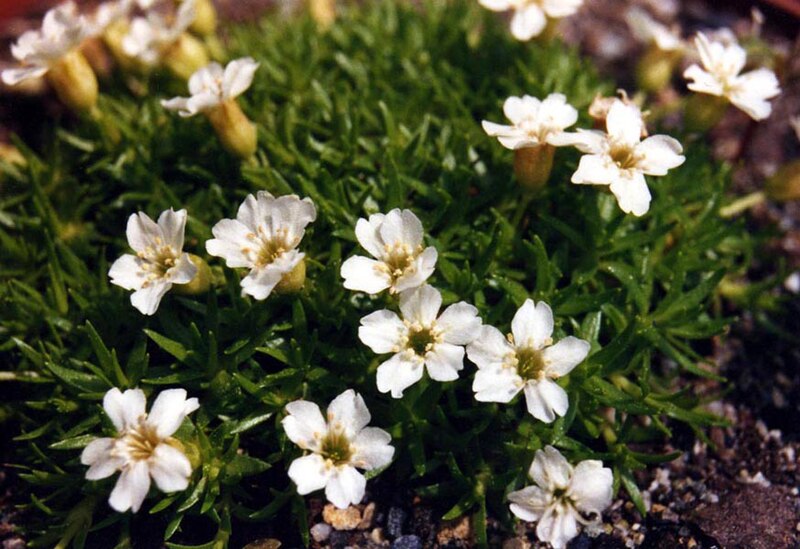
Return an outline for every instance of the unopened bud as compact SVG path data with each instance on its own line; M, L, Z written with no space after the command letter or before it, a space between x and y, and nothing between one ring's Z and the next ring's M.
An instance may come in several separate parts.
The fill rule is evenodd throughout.
M723 117L728 107L728 100L723 97L708 94L694 93L688 97L685 108L684 119L685 126L688 131L697 132L705 132L717 125Z
M193 36L187 33L183 33L165 52L163 58L163 62L174 75L187 81L194 72L207 65L210 61L208 53L203 43Z
M671 81L677 63L680 59L680 54L675 51L669 51L661 50L653 44L638 62L636 73L637 83L640 88L648 92L655 93L660 91L668 87Z
M275 286L274 291L279 294L287 294L296 293L302 289L304 285L306 277L306 270L305 259L302 259L294 268L293 270L283 276L280 282Z
M514 151L514 171L516 179L523 188L531 192L537 192L545 186L549 178L552 168L555 148L549 144L537 145L539 146L521 148Z
M787 201L800 199L800 159L796 159L785 164L771 177L767 181L765 187L765 192L770 199L777 201Z
M113 22L107 26L102 35L102 39L117 64L125 71L140 70L143 72L145 65L133 57L126 54L122 45L124 37L129 33L130 26L127 21L122 19Z
M334 23L336 16L335 0L308 0L308 8L312 18L317 24L320 29L324 30L328 28Z
M221 142L226 149L237 157L244 159L248 158L255 153L257 146L257 134L255 125L251 122L243 112L235 99L230 99L209 110L205 113L215 130Z
M193 265L197 268L197 272L192 280L185 284L175 284L172 289L176 294L185 295L199 295L207 292L211 284L212 278L212 274L207 262L198 256L193 254L187 254Z
M189 28L192 32L201 36L207 36L215 34L217 23L217 12L211 0L195 0L195 18Z
M79 50L75 49L64 56L51 66L47 74L47 78L59 98L63 103L76 112L83 113L90 111L96 104L98 95L98 84L95 74L85 57Z

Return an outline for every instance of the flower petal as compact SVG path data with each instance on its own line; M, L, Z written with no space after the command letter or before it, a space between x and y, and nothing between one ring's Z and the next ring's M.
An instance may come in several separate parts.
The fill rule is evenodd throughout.
M141 267L141 261L138 257L131 254L124 254L113 263L108 273L112 284L119 286L127 290L136 290L140 289L145 280L145 277Z
M124 431L138 424L140 418L145 414L146 400L144 392L140 389L128 389L123 393L117 388L112 388L104 394L103 407L107 415L119 432Z
M613 495L613 475L611 469L603 467L602 462L597 460L586 460L577 464L573 472L567 495L571 497L576 507L585 514L595 513L600 514L611 504Z
M681 155L683 151L681 144L674 138L664 135L655 135L647 138L638 145L636 147L635 151L641 158L637 164L636 168L644 173L649 175L662 176L667 174L668 170L677 167L684 163L685 157Z
M410 210L405 210L395 209L387 213L379 230L382 241L387 245L392 246L399 244L404 244L414 249L422 244L424 232L421 222L417 216Z
M340 274L344 280L343 285L346 289L365 292L371 294L376 294L390 287L391 283L391 277L384 269L379 268L384 263L362 256L352 256L343 263L340 270Z
M552 381L547 379L530 381L526 384L524 390L526 398L527 409L531 415L544 422L549 423L555 420L557 416L563 416L566 412L569 405L567 393L559 385Z
M301 400L297 400L286 405L287 416L282 421L282 426L288 438L302 449L307 450L313 450L317 449L319 442L328 430L327 424L318 406L312 402Z
M147 417L147 423L155 428L157 435L162 438L168 437L174 434L178 429L188 414L198 409L199 405L197 398L193 398L187 399L187 393L185 389L170 389L162 391L155 400Z
M577 169L572 176L571 182L575 184L587 184L608 185L620 177L620 173L618 167L612 162L608 156L600 154L588 154L581 157Z
M296 484L298 494L305 495L325 487L329 479L329 472L326 467L324 458L317 454L312 454L295 459L291 464L288 470L288 477Z
M539 540L548 542L552 545L553 549L564 549L569 541L578 535L578 530L576 518L576 513L572 509L565 505L554 505L545 510L537 525L536 534Z
M511 327L514 340L514 344L517 348L530 347L537 350L544 347L552 336L554 324L552 312L548 304L542 301L536 305L532 299L527 299L516 313L512 321Z
M420 254L415 259L411 267L407 268L403 274L394 281L393 290L397 292L403 292L420 286L433 274L438 257L438 251L433 247L428 247Z
M329 405L327 409L327 417L329 429L336 427L342 429L348 439L352 439L365 427L370 423L371 416L362 396L350 388L336 397Z
M163 442L156 447L150 460L150 473L153 479L160 490L167 493L185 490L189 484L189 479L192 473L192 468L190 462L183 452Z
M627 213L631 213L636 216L642 216L648 211L651 199L651 195L644 177L641 173L634 173L631 177L621 178L614 181L610 184L610 189L617 199L619 205L622 210Z
M540 7L536 4L530 4L520 9L517 9L511 19L511 33L517 40L526 41L540 34L544 29L546 25L546 18L544 13Z
M542 353L542 357L546 365L546 374L551 377L561 377L566 375L585 359L591 347L587 341L572 336L568 336L552 346L545 348Z
M468 358L477 365L479 369L497 367L501 367L504 363L506 356L515 351L508 341L498 329L492 326L483 325L478 332L477 338L468 345L466 349Z
M327 484L325 491L326 498L338 508L342 509L346 508L350 505L356 505L361 502L364 496L366 484L366 478L352 466L341 466L332 472Z
M615 100L610 107L606 120L607 131L615 143L624 145L631 148L640 142L642 125L642 116L640 110L636 107L625 103L620 100Z
M353 464L357 467L367 470L377 469L388 465L391 461L394 455L395 449L390 445L391 437L388 432L376 427L367 427L360 431L353 442L354 449Z
M529 486L520 490L509 493L508 500L511 502L510 509L514 515L525 521L532 522L537 521L545 511L550 502L550 498L547 492L536 486Z
M475 393L475 399L480 402L491 402L508 403L517 395L523 386L522 380L513 369L505 367L494 367L492 368L482 368L476 372L473 381L472 388Z
M146 286L139 289L131 295L131 305L145 315L153 315L157 310L163 297L172 287L172 283L161 279L157 279L152 281Z
M165 244L171 247L176 251L181 251L184 244L184 236L187 217L187 211L183 209L175 211L171 208L162 212L159 217L157 223L161 231L163 238Z
M224 75L222 79L222 87L223 97L230 99L237 97L245 91L251 86L255 72L260 65L251 57L244 57L230 62L224 69Z
M396 314L388 310L379 310L366 316L361 319L358 334L360 340L377 354L381 354L391 352L398 352L400 343L400 339L406 331L406 327Z
M436 319L442 302L441 293L435 288L426 284L415 289L404 292L400 295L399 306L404 319L413 323L415 322L419 323L423 326L431 326Z
M163 235L160 227L148 215L143 212L139 212L131 215L128 220L126 232L128 243L136 252L142 252L149 248L154 248L158 246L157 240L163 240Z
M436 325L440 331L443 338L444 342L456 345L466 345L472 342L479 333L482 322L478 314L478 310L472 305L465 302L458 302L447 307L436 321Z
M382 258L384 253L384 243L380 235L380 229L386 217L383 213L377 213L370 216L368 220L363 218L359 219L356 224L355 233L359 244L375 258Z
M378 390L383 393L390 392L393 398L401 398L405 389L417 382L422 378L424 371L424 363L420 360L410 360L406 358L406 353L397 353L380 365L377 370L376 378Z
M206 250L211 255L223 258L227 266L233 268L252 267L253 263L245 253L245 250L253 249L254 243L251 237L252 231L244 224L238 220L228 219L222 219L212 227L212 233L216 238L206 241Z
M442 382L453 381L458 379L458 372L464 368L463 361L465 351L463 347L446 343L437 343L432 350L425 355L425 363L429 376L434 380Z
M133 461L129 467L123 470L117 481L115 486L110 495L109 502L110 506L115 510L119 512L125 512L130 508L134 513L139 510L150 488L150 481L149 468L146 461Z
M551 446L547 446L542 450L537 450L528 473L531 479L539 486L548 492L552 492L558 489L565 489L568 487L572 473L572 467L566 459L558 450Z
M85 474L86 479L92 481L107 478L123 467L124 461L111 455L115 440L111 438L100 438L92 441L84 449L81 455L81 463L90 467Z

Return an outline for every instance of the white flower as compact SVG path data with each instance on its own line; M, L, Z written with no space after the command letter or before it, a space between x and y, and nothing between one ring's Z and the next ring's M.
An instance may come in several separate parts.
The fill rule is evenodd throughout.
M149 66L157 64L166 50L178 40L181 35L185 32L195 19L195 0L183 0L175 13L174 20L169 20L159 13L154 11L147 12L146 17L137 17L132 21L129 32L123 39L122 47L125 54L138 59Z
M724 97L755 120L766 119L771 113L771 106L768 100L778 95L781 91L775 73L769 69L763 68L740 74L746 63L746 51L737 43L710 42L706 35L700 32L696 37L695 42L703 68L694 63L684 71L684 77L693 81L687 85L691 91Z
M196 398L187 399L185 389L173 389L162 391L155 400L149 413L145 413L146 397L141 389L133 389L122 392L114 387L105 394L103 405L106 413L118 431L117 437L95 439L82 451L81 462L90 466L86 473L86 480L100 480L108 477L118 471L122 471L109 498L109 505L118 512L138 511L149 490L152 477L159 489L166 493L187 489L192 470L191 463L183 452L181 443L172 437L188 414L198 409L199 405Z
M659 50L670 52L681 50L686 46L681 38L679 29L673 28L671 29L655 20L644 10L637 6L629 8L625 15L625 19L635 37L642 42L655 44Z
M585 359L590 349L588 342L572 336L567 337L553 345L552 336L554 323L551 308L544 302L535 303L529 299L519 308L512 321L511 332L506 339L496 327L484 325L475 340L467 346L467 357L478 366L473 385L476 400L483 402L496 402L507 403L524 389L528 412L541 421L550 422L566 413L569 405L567 393L554 380L566 375Z
M571 182L579 184L609 185L621 209L625 212L640 216L648 211L651 197L644 175L666 176L667 171L680 165L685 161L680 143L673 138L665 135L653 135L641 141L642 117L638 108L626 104L619 100L615 100L608 112L606 120L607 133L594 130L580 130L575 134L564 134L557 139L561 145L572 144L587 155L581 158L577 171L572 175Z
M117 259L112 265L109 271L111 282L128 290L135 290L131 297L131 304L144 315L151 315L155 313L163 296L169 291L173 284L185 284L191 282L197 272L197 268L190 260L188 254L182 252L187 214L186 210L174 211L170 209L161 213L156 223L143 212L131 215L128 220L126 233L129 244L137 254L126 254Z
M282 425L289 439L309 454L294 460L289 467L288 475L297 486L298 493L302 495L324 488L327 499L339 508L345 508L352 504L358 504L364 496L366 479L357 469L370 470L381 468L389 464L394 456L394 448L389 444L391 436L380 428L368 427L371 417L362 397L350 388L335 398L327 408L327 421L316 404L302 400L295 401L285 406L288 414L282 421Z
M44 17L41 29L25 31L11 47L12 56L22 63L23 67L3 70L2 75L3 82L12 86L29 79L42 77L48 72L51 66L59 61L74 49L78 47L89 32L91 27L86 19L78 13L76 5L70 1L48 11Z
M188 85L191 96L187 98L179 97L161 101L162 106L170 110L175 110L183 117L188 117L219 106L226 101L234 99L249 88L253 80L254 74L259 65L250 56L232 61L223 69L219 63L213 62L197 71L190 77Z
M99 5L90 19L91 24L91 28L89 32L91 36L97 36L103 34L109 26L119 21L126 20L133 8L133 0L109 0Z
M372 294L380 292L388 288L391 294L421 286L433 273L438 256L437 250L433 247L423 248L423 230L421 222L411 210L394 209L387 214L373 214L368 219L360 218L356 224L355 233L360 244L376 259L372 259L362 256L354 256L346 260L341 266L341 275L344 279L344 287L348 289L362 291Z
M568 127L577 122L578 114L577 110L568 103L564 94L554 93L549 95L543 100L527 95L520 97L508 97L504 103L503 108L505 116L511 121L512 125L503 125L483 120L482 126L488 135L497 137L501 144L505 147L512 150L528 147L533 147L554 143L554 137L560 135Z
M548 445L544 450L537 450L528 474L536 484L509 494L510 510L520 519L530 522L538 521L536 533L540 541L548 542L556 549L563 549L571 539L577 536L581 525L597 524L601 519L602 511L612 503L613 472L597 460L585 460L572 467L558 450Z
M475 338L481 325L477 309L464 301L449 306L437 317L442 301L440 292L427 284L418 288L401 293L399 305L403 318L388 310L377 311L362 318L358 334L361 341L378 354L394 353L392 357L382 363L377 369L377 386L380 392L391 392L392 397L401 398L404 390L421 379L425 368L432 379L443 382L456 380L463 365L464 347Z
M266 191L259 191L256 196L248 195L239 208L236 219L222 219L211 229L215 238L206 242L206 248L209 254L225 259L227 266L233 268L249 268L250 272L241 282L242 292L258 300L266 299L284 276L292 271L304 259L305 254L296 249L304 234L306 226L316 219L316 208L309 198L300 199L297 195L289 195L276 198Z
M526 41L540 34L544 29L547 23L547 18L555 19L569 16L575 13L583 4L583 0L478 0L481 5L492 11L502 11L513 10L511 22L511 31L513 36L519 40Z

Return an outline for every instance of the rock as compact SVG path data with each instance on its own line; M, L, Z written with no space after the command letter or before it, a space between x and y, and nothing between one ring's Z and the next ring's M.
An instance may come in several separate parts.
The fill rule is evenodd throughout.
M353 530L357 528L362 518L361 513L357 507L351 505L345 509L339 509L331 504L327 504L323 510L323 520L337 530L344 531Z
M386 542L383 532L382 528L374 528L370 533L369 537L372 542L376 544L382 544Z
M280 541L276 539L272 538L268 538L264 539L260 539L252 542L246 545L243 549L278 549L282 545Z
M530 549L531 544L526 538L522 537L517 537L508 539L503 542L502 549Z
M391 507L388 513L386 524L386 530L390 537L398 538L402 535L407 516L407 514L401 507Z
M327 540L331 533L332 528L329 524L325 523L318 523L313 526L310 530L311 535L314 540L321 543Z
M471 541L473 534L469 516L464 516L457 519L442 522L437 535L437 541L439 545L445 545L452 541Z
M365 530L372 527L375 510L376 506L374 502L370 502L364 509L361 515L361 519L358 525L357 524L357 529L361 530Z
M397 538L393 544L392 543L391 549L422 549L423 545L421 540L418 536L412 535L405 535Z
M350 538L350 534L345 531L333 530L330 534L329 539L329 543L331 548L336 549L341 549L349 545Z

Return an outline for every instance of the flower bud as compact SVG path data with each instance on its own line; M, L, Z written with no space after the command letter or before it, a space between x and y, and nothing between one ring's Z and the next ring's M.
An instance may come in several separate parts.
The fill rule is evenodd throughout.
M279 294L286 294L297 293L303 288L306 277L306 270L305 259L302 259L294 268L293 270L285 274L279 283L275 286L274 291Z
M95 74L85 57L79 50L75 49L65 55L52 65L46 75L49 82L62 102L76 112L88 112L96 105L98 94L98 84Z
M201 295L208 291L211 285L212 279L211 269L205 260L198 256L193 254L187 254L192 264L197 268L197 272L192 280L185 284L173 284L173 290L176 294L183 295Z
M334 22L336 17L335 0L308 0L308 8L312 18L317 24L320 29L324 30L330 27Z
M765 190L766 195L771 199L777 201L787 201L800 199L800 160L796 159L787 163L780 167L776 173L766 181Z
M102 35L102 39L117 64L125 71L129 71L139 69L143 69L144 65L134 58L125 53L123 46L123 39L128 34L130 27L129 23L124 20L117 20L107 26Z
M16 146L9 144L0 142L0 160L11 164L15 164L21 167L27 166L27 161L20 151Z
M194 20L190 26L190 30L194 33L201 36L207 36L215 34L217 23L217 12L211 0L195 0L195 16Z
M707 94L695 93L688 97L685 107L684 120L685 127L688 131L697 132L705 132L717 125L723 117L728 107L728 102L727 98Z
M524 189L531 192L537 192L545 186L549 178L552 169L555 147L547 144L537 146L521 148L514 151L514 172L517 180Z
M183 33L174 44L169 47L164 54L163 61L169 70L176 76L187 81L193 73L210 62L208 53L203 43L193 36L187 33Z
M221 142L226 149L237 157L244 159L248 158L255 153L257 146L257 134L255 125L246 117L235 99L230 99L209 110L205 113L215 130Z
M671 81L675 67L680 58L679 52L662 50L653 44L639 61L637 66L636 73L637 83L640 88L648 92L655 93L660 91L668 87Z

